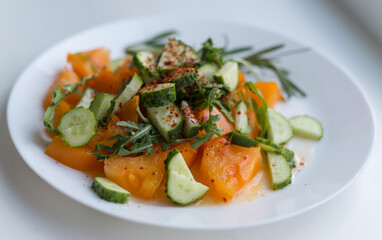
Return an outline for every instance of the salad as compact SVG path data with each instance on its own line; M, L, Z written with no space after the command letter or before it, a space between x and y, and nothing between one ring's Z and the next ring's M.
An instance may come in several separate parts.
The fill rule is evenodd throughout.
M211 39L207 39L198 51L173 36L175 32L169 31L127 48L125 58L110 60L108 50L101 48L67 55L68 67L64 68L49 89L43 102L45 111L44 122L51 141L45 152L50 157L74 169L95 174L92 188L102 199L117 203L128 203L130 195L147 200L152 200L162 193L166 195L169 201L179 205L189 205L208 195L222 202L228 202L261 171L263 162L267 165L273 190L281 189L292 183L292 169L296 167L295 153L284 145L294 136L317 140L322 138L323 130L319 121L308 115L296 116L288 119L273 109L275 104L295 95L306 96L304 92L290 80L287 71L278 67L268 55L284 46L279 45L256 52L245 58L231 58L232 54L252 51L249 46L230 50L216 47ZM280 82L262 82L257 68L264 68L274 72ZM248 71L257 81L247 81L243 71Z

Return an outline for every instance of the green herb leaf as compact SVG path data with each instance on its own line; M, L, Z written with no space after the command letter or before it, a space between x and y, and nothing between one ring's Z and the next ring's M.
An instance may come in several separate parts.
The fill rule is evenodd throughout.
M77 55L81 57L86 61L89 62L89 63L91 66L94 72L99 73L99 69L98 68L94 63L94 62L89 59L86 55L81 52L77 53Z
M280 49L284 47L283 43L278 45L273 46L257 52L243 59L236 59L237 61L250 69L252 73L254 72L246 62L248 62L261 68L265 68L270 70L274 72L277 76L280 81L282 89L286 93L288 97L299 94L304 97L306 96L306 93L290 80L288 76L288 72L283 69L278 68L274 63L274 58L264 58L263 55ZM295 50L288 53L290 54L297 53L302 51ZM254 74L257 80L259 78L257 74ZM303 50L306 51L306 49Z
M255 94L259 97L262 103L262 104L261 108L252 98L252 104L250 105L254 110L256 114L257 119L259 123L260 129L260 133L258 134L262 137L265 137L268 127L269 124L267 112L268 110L267 104L266 102L258 90L251 81L247 85L250 91Z
M154 36L150 39L140 42L131 45L125 49L126 54L130 54L134 55L138 52L143 50L153 52L157 57L161 53L164 47L164 42L171 36L178 34L178 32L174 30L169 30Z
M88 81L94 78L97 75L93 75L91 76L86 78L84 77L82 78L80 83L61 86L61 87L65 92L63 93L60 88L55 88L53 93L52 102L50 106L47 109L44 114L44 125L48 127L48 131L56 133L59 133L57 129L54 127L53 122L55 113L55 109L63 99L71 93L76 91L79 86L83 85Z
M100 144L97 144L95 149L94 149L93 153L97 158L97 160L101 161L116 155L121 156L127 156L133 154L144 154L148 155L153 153L153 143L165 142L155 128L149 123L141 123L137 124L133 122L127 121L121 121L116 123L119 126L125 127L124 132L128 133L128 135L117 134L113 136L108 140L116 140L112 147ZM101 150L106 153L99 152ZM129 144L129 146L126 145Z
M222 129L218 127L216 123L220 120L221 116L220 114L216 115L212 115L212 111L214 106L213 104L216 99L220 97L221 97L221 92L218 88L213 88L209 93L208 97L206 101L207 106L209 109L209 119L205 122L201 122L201 128L206 132L203 135L194 137L195 140L190 143L191 147L191 148L196 149L200 147L201 145L214 137L214 135L221 137L222 135L221 136Z

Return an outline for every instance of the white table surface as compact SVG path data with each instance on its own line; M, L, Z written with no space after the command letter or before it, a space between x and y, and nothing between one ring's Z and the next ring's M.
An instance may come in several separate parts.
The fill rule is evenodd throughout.
M328 1L285 1L281 0L261 1L184 1L120 1L82 1L76 0L56 1L30 0L10 1L0 0L0 153L0 239L165 239L311 239L382 239L382 187L380 175L382 167L382 93L382 44L370 37L361 25L342 9L341 5ZM292 37L326 55L358 80L361 84L371 101L377 127L377 134L374 153L367 166L358 178L342 193L322 206L293 218L265 226L231 231L205 232L171 230L135 224L108 216L86 207L68 198L51 187L30 170L17 153L9 137L6 121L6 104L10 89L20 73L39 53L61 39L97 24L130 17L154 15L160 14L178 14L202 16L206 15L230 18L255 24Z

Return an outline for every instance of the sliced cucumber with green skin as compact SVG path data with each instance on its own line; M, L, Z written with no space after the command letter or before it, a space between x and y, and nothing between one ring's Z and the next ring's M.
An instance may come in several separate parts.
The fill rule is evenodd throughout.
M292 128L288 120L283 116L281 114L270 108L269 107L267 112L268 118L268 120L269 124L267 132L269 140L270 140L278 144L284 144L288 141L293 137L293 133Z
M140 91L140 105L144 107L155 107L164 106L173 103L176 99L176 95L175 84L173 83L165 83L163 84L159 84L145 85Z
M231 144L239 146L248 148L252 147L256 147L259 146L259 143L255 140L249 137L244 135L237 132L233 132L231 133L230 134Z
M106 115L111 105L111 101L113 100L115 96L110 94L104 93L98 93L94 98L89 108L94 113L97 120L98 121L102 120Z
M151 84L153 80L159 80L160 78L159 73L156 68L157 64L156 59L154 53L147 51L139 51L135 56L133 60L133 61L135 65L139 70L143 79L146 84Z
M272 186L273 190L276 190L281 189L292 183L291 182L292 176L291 169L288 164L287 160L280 154L269 152L267 153L268 161L268 165L270 170L272 182Z
M198 120L193 113L189 105L186 101L182 101L180 106L182 114L184 118L184 126L183 133L184 137L188 138L196 136L199 132L201 126Z
M294 152L282 146L264 138L258 137L255 138L259 145L262 149L263 150L267 152L273 152L278 153L282 155L289 161L291 161L292 160L294 156Z
M136 74L134 76L121 93L116 100L115 107L115 111L117 111L136 94L143 84L143 82L140 76Z
M167 174L166 189L166 193L168 198L175 203L181 205L187 205L192 203L201 198L209 189L209 188L202 184L196 182L183 157L178 150L174 149L169 154L165 161L165 165Z
M110 180L104 177L95 177L92 186L93 190L103 199L107 201L117 203L121 203L123 204L128 203L130 197L130 193L116 184Z
M176 84L176 88L179 89L191 86L197 82L198 81L198 77L196 73L196 69L194 68L180 68L176 69L171 73L163 79L163 82L171 82Z
M183 66L193 66L199 62L200 60L200 58L197 52L191 47L186 45L185 48L184 56L183 61Z
M319 140L322 138L323 134L323 129L321 123L316 119L310 116L304 115L302 116L296 116L289 119L289 121L291 125L293 130L293 134L296 136L302 137L315 140Z
M166 189L166 193L168 198L176 204L181 205L187 205L192 203L196 201L206 194L209 189L208 187L182 174L178 173L174 171L169 171L167 174Z
M244 134L248 134L252 132L252 128L249 123L248 113L248 109L247 106L244 101L240 101L240 102L236 104L235 109L235 124L236 130L240 133Z
M88 87L87 87L84 92L82 97L80 101L77 105L76 107L80 107L89 108L96 94L96 93L92 88Z
M160 74L163 76L167 75L169 73L182 65L184 61L184 57L185 47L184 43L179 40L172 38L167 41L165 45L164 49L160 57L157 68Z
M63 140L68 146L75 147L80 147L88 143L92 139L96 132L97 128L97 121L95 116L93 112L89 109L81 107L72 109L63 115L57 129L60 133Z
M199 78L202 79L208 80L209 81L213 81L214 79L213 75L220 69L214 64L208 63L206 63L197 69Z
M168 143L172 142L180 137L183 131L183 118L181 113L178 107L173 103L165 106L155 107L146 108L147 115L150 122L156 127L159 132Z
M111 61L110 61L109 65L110 69L110 71L114 73L115 72L122 66L126 59L127 58L118 58L120 59L115 59Z
M222 68L217 71L213 76L215 81L219 83L225 84L228 88L230 92L234 91L237 88L239 79L238 78L239 71L238 64L237 62L229 61L222 66Z
M194 178L185 161L182 155L177 149L172 149L174 150L171 150L167 157L167 158L164 163L165 163L165 167L167 172L172 171L174 171L187 177L191 179L195 179Z

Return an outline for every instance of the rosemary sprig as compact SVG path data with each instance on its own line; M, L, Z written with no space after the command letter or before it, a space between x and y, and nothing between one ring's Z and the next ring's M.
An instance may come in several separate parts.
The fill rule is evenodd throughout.
M145 50L153 52L155 55L159 55L162 51L164 47L164 43L168 38L169 37L178 34L178 32L174 30L169 30L156 35L150 39L130 45L125 49L125 53L135 55L138 51Z
M283 43L262 50L255 53L243 59L261 68L265 68L270 70L274 72L277 76L280 81L282 89L286 92L287 96L290 97L294 95L300 95L304 97L306 96L306 93L294 83L290 80L288 72L285 70L276 66L274 62L275 58L270 58L264 57L264 55L278 50L284 47ZM292 54L303 51L301 50L294 50L287 53ZM284 56L287 54L279 55L280 56ZM302 50L305 51L307 49Z

